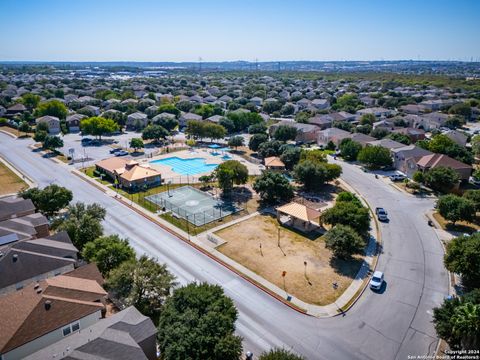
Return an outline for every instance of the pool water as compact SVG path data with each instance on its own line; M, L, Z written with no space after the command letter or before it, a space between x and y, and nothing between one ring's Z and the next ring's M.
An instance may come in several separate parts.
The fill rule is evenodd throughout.
M192 175L209 172L215 169L219 165L215 164L206 164L205 159L203 158L198 158L184 159L177 157L170 157L168 158L160 159L149 162L152 164L156 164L165 165L171 167L173 171L179 174L184 175Z

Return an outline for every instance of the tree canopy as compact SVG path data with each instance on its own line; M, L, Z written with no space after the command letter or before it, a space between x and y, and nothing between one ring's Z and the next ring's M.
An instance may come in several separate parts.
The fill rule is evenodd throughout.
M40 103L37 107L35 111L35 116L37 117L48 116L46 115L57 117L60 119L65 119L68 114L68 111L65 105L61 101L57 100L51 100L46 102Z
M368 168L373 169L377 169L388 166L392 165L392 158L389 150L381 146L366 146L360 150L357 157L358 161L365 164Z
M447 192L451 190L460 180L458 173L452 168L439 166L440 167L433 168L425 172L423 176L425 184L434 190L443 192Z
M452 350L467 350L471 349L476 350L480 347L480 289L476 289L459 297L446 298L441 306L433 309L433 320L438 336L446 341Z
M303 184L306 190L319 190L325 183L333 180L339 177L342 173L342 169L339 165L335 164L331 164L324 162L317 162L310 160L304 160L297 164L294 168L294 173L295 177L299 182Z
M370 228L370 215L368 209L363 206L358 201L337 201L335 205L324 212L321 217L322 222L334 226L339 224L349 226L353 228L357 232L363 236L366 236Z
M277 348L275 348L268 351L269 352L264 352L260 355L259 360L304 360L306 359L302 356L297 355L290 351L285 349Z
M19 193L20 196L25 199L31 199L36 209L47 216L51 216L54 215L67 206L73 198L73 195L71 191L55 184L52 184L42 189L36 188L32 188Z
M204 283L198 284L193 283L175 290L172 296L168 298L162 311L160 317L157 336L162 358L166 360L187 359L218 360L238 360L242 352L242 339L234 334L236 321L238 317L238 313L231 299L225 296L222 288L217 285L211 285Z
M82 257L87 261L96 263L101 273L105 276L112 270L118 267L121 263L135 259L135 252L126 239L122 239L117 235L110 235L97 238L94 240L86 243L82 251Z
M161 139L165 139L169 134L169 133L165 128L160 125L148 125L143 129L142 134L142 139L147 140L153 140L158 143Z
M293 187L290 183L282 174L276 172L268 171L264 171L255 181L253 185L253 189L259 194L262 201L267 204L274 204L280 202L286 202L292 199L294 195Z
M250 137L249 144L249 149L253 151L257 151L259 149L260 145L268 141L268 137L269 138L267 134L259 133L258 134L254 134L254 135Z
M103 235L103 228L101 222L105 218L106 212L104 208L97 204L86 205L83 203L78 202L68 207L67 216L60 224L58 228L59 230L63 230L67 232L74 245L81 251L86 243L91 241Z
M244 144L244 138L241 136L234 136L230 138L228 142L228 146L233 147L236 149L237 147L245 145Z
M281 141L284 141L295 140L295 139L297 135L297 130L295 127L287 125L279 125L275 130L273 134L274 139Z
M142 139L140 138L131 138L130 143L130 147L134 149L135 151L139 149L144 147L144 144Z
M64 142L63 141L60 137L47 135L44 139L43 142L43 148L48 149L54 151L58 148L60 148L64 146Z
M80 125L81 130L82 134L96 136L101 139L101 136L117 131L119 128L118 124L112 119L108 119L101 117L92 117L81 120Z
M119 266L115 268L110 272L106 282L105 287L109 290L127 306L134 306L143 314L150 317L155 324L158 324L158 319L165 301L169 295L172 288L176 285L175 278L167 269L166 265L160 264L153 258L142 255L138 260L134 259L122 262Z
M475 205L472 201L467 198L462 197L452 194L447 194L449 195L444 195L439 198L436 205L438 211L446 220L450 221L454 224L458 221L472 221L474 217L475 213Z
M362 148L361 144L349 138L346 138L341 141L339 145L340 155L347 161L356 161L359 153Z
M363 237L358 234L353 228L347 225L337 224L331 230L326 233L325 238L325 247L331 250L334 256L342 259L346 259L350 258L353 254L357 254L362 252L365 247L366 243Z
M233 188L234 184L238 185L247 183L248 177L248 170L246 166L236 160L227 160L219 165L214 171L214 175L216 178L223 193L229 193Z
M462 236L452 239L446 246L446 252L444 258L445 267L450 271L461 275L463 284L470 289L480 288L480 233L475 233L470 236Z
M197 139L209 138L213 140L223 138L226 134L226 130L223 126L209 122L203 121L191 120L187 122L187 127L185 133Z

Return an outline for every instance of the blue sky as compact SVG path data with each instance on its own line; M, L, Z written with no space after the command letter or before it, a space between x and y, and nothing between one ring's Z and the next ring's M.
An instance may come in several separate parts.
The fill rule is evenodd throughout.
M425 59L460 60L480 59L480 1L474 0L291 0L239 0L186 0L166 1L157 0L0 0L0 60L65 61L196 61L200 56L205 61L244 60L326 60Z

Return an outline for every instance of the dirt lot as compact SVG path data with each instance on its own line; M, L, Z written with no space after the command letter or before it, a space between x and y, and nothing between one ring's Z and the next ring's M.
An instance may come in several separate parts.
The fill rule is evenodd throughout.
M320 236L308 238L301 234L280 226L280 249L278 245L278 223L274 217L259 215L237 224L221 230L215 233L228 242L216 248L221 252L278 286L299 299L312 304L323 305L332 303L348 286L359 269L363 258L359 256L350 261L331 261L331 251L325 248L323 240ZM332 286L332 282L337 282L339 286L335 292ZM281 274L286 270L285 287ZM303 265L305 260L308 266Z
M18 192L27 187L27 184L8 168L4 163L0 161L0 195L4 195Z

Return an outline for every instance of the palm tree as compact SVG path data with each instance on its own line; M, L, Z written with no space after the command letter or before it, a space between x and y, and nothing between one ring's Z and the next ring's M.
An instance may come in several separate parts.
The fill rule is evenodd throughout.
M456 308L453 316L452 317L452 322L453 326L452 331L454 335L458 336L461 340L462 349L476 349L480 348L480 304L474 304L468 302Z

